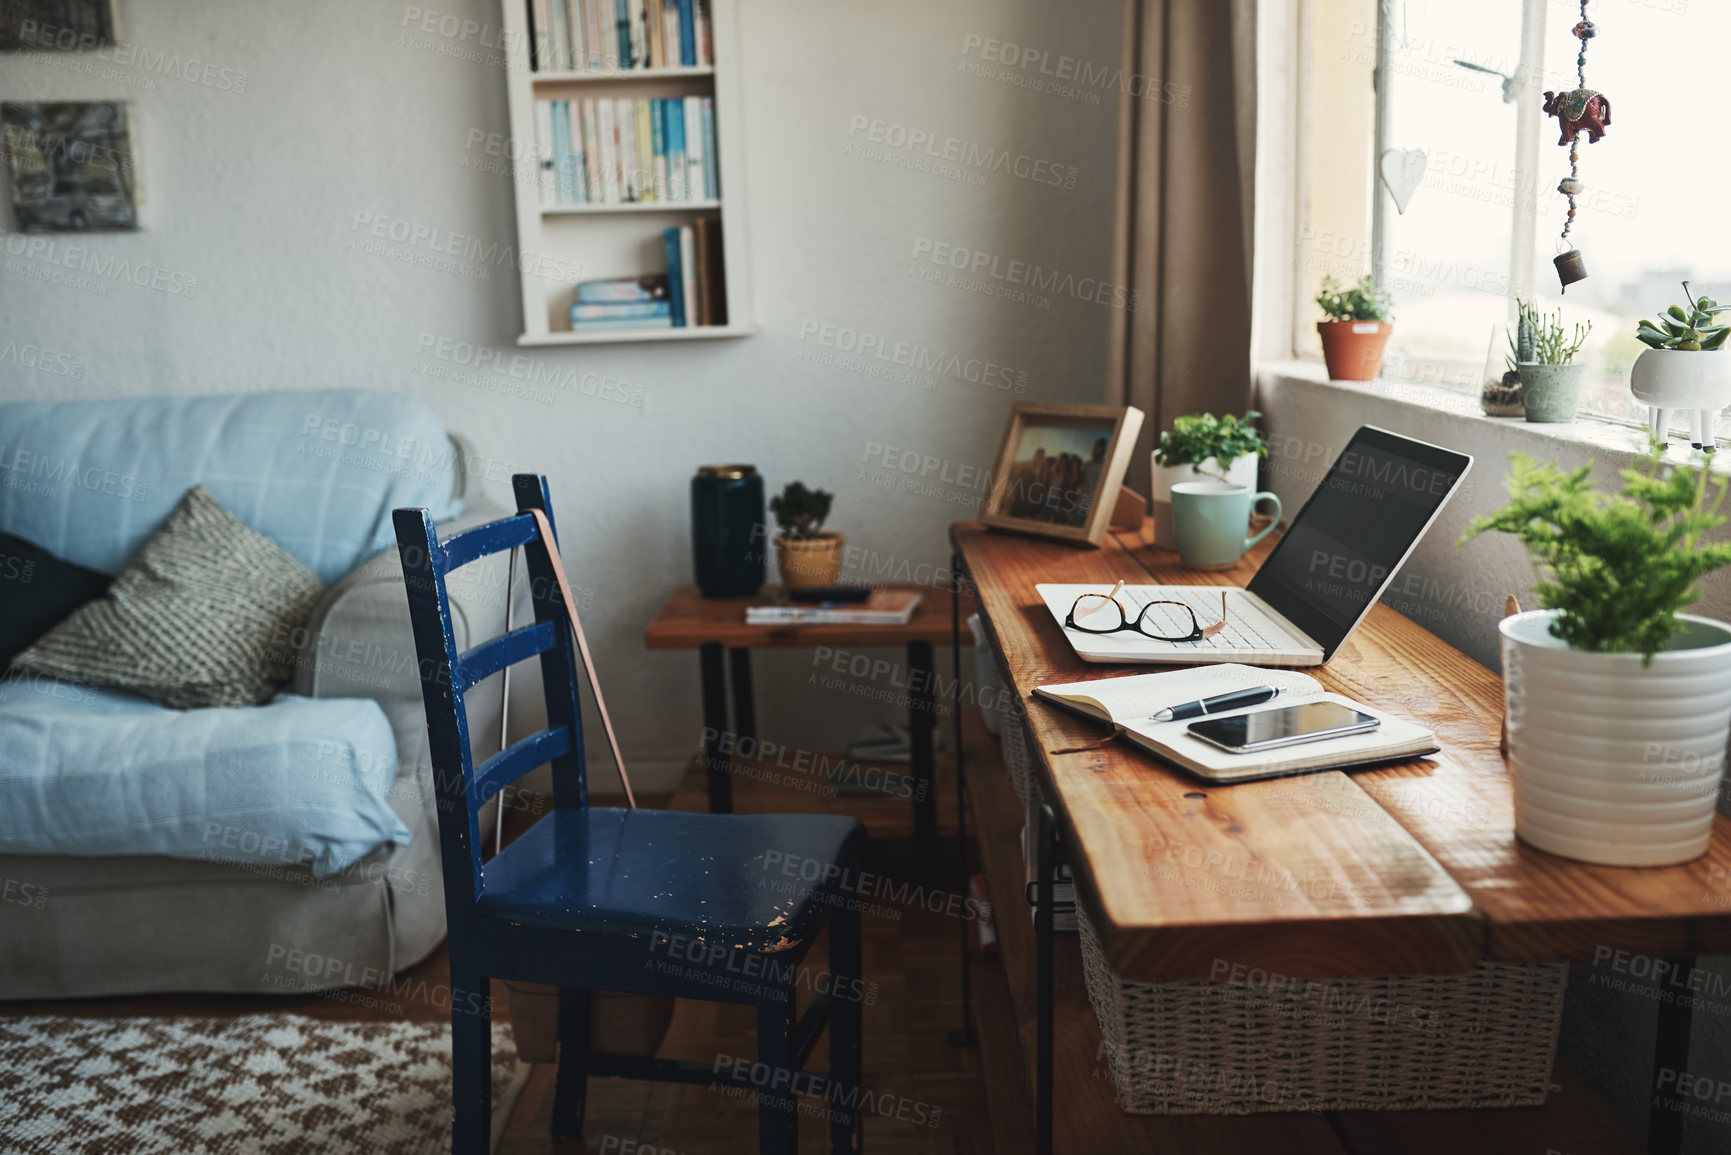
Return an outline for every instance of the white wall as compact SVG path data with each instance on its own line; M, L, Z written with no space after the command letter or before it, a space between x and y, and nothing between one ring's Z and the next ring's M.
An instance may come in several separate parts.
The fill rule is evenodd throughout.
M53 260L8 232L0 294L5 335L69 353L77 377L0 362L4 397L86 397L344 386L409 391L478 444L499 481L487 487L503 503L514 469L549 474L574 583L595 591L590 631L636 776L652 789L695 747L700 723L695 655L646 653L640 633L669 589L691 579L687 482L701 462L754 461L776 487L795 477L838 493L832 524L882 567L948 562L946 525L976 508L976 490L939 481L931 494L872 485L872 445L912 450L958 468L988 466L1014 394L948 377L923 390L803 361L808 325L832 323L1025 372L1025 399L1102 399L1106 310L1062 295L1041 309L910 278L915 243L923 237L1090 276L1108 275L1116 102L1111 90L1056 94L963 70L981 58L968 37L1000 36L1049 53L1115 64L1119 19L1116 1L832 4L743 0L738 7L744 139L730 144L745 164L757 335L743 340L537 351L533 363L614 378L641 406L566 391L545 404L434 377L422 346L449 337L509 352L521 325L517 277L505 266L481 280L358 250L357 214L377 214L499 245L515 245L511 177L472 168L492 158L469 144L473 132L507 133L504 77L482 37L421 32L420 6L326 0L274 5L125 0L127 38L146 52L111 62L90 54L0 56L0 99L132 99L146 199L141 233L52 238L176 273L180 294L95 278L95 287L43 282ZM892 122L1076 169L1073 189L992 171L980 186L847 154L855 117ZM760 735L786 744L833 750L862 719L895 713L853 695L803 685L813 666L804 655L759 662ZM501 9L486 0L443 0L436 10L498 30Z

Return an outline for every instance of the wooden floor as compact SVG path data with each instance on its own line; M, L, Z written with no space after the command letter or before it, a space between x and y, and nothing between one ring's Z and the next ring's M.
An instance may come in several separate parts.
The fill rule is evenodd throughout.
M867 1117L864 1139L875 1155L993 1155L977 1049L949 1045L945 1034L961 1020L958 956L960 928L955 918L914 905L883 904L892 912L862 917L864 974L869 1000L864 1009L866 1084L871 1103L891 1117ZM554 1068L538 1064L509 1121L498 1155L580 1152L628 1153L647 1146L646 1155L730 1155L756 1151L756 1102L703 1087L596 1079L591 1084L584 1141L555 1142L548 1136ZM437 999L449 978L448 959L443 945L428 960L402 975L393 987L401 996L375 991L338 991L320 995L171 995L0 1004L0 1017L57 1014L85 1017L224 1016L278 1012L342 1021L446 1020L449 1008ZM713 1062L718 1054L750 1059L755 1053L755 1019L750 1007L680 1001L661 1056ZM869 844L864 869L898 880L917 881L910 841L879 839ZM801 1152L827 1151L827 1124L811 1118L801 1120ZM503 1016L507 998L502 983L492 984L494 1013ZM937 886L952 890L957 885L953 863ZM827 1068L827 1048L821 1042L811 1066ZM825 959L827 945L819 941L809 958ZM666 807L666 796L641 803Z
M1019 1028L1016 1003L1027 999L1031 975L1016 961L988 955L975 966L975 1006L981 1038L978 1047L953 1047L945 1036L961 1019L957 919L912 904L864 919L864 979L875 986L865 1010L865 1065L871 1102L891 1117L867 1117L866 1142L874 1155L1021 1155L1032 1152L1032 1114L1025 1059L1032 1042ZM1545 1155L1629 1155L1639 1149L1574 1073L1559 1062L1556 1092L1545 1109L1259 1116L1236 1118L1126 1116L1117 1111L1093 1016L1082 997L1075 939L1059 939L1057 1093L1074 1106L1086 1102L1093 1136L1111 1139L1097 1150L1252 1155L1281 1151L1358 1155ZM697 1086L594 1080L583 1141L555 1142L548 1135L554 1069L538 1065L508 1123L500 1155L578 1152L729 1155L756 1151L756 1106L751 1100ZM91 1017L227 1015L285 1011L333 1020L443 1020L449 1012L436 998L449 975L443 947L393 987L402 994L355 992L294 996L179 995L0 1004L0 1016L62 1014ZM702 1060L755 1054L754 1019L750 1008L680 1001L662 1056ZM978 726L969 726L967 755L975 809L1009 823L1016 805L992 742ZM870 844L866 868L898 880L917 881L910 841L879 836ZM1019 905L999 911L999 930L1024 958L1032 936L1026 913ZM807 1118L801 1124L801 1152L826 1151L826 1127ZM975 831L985 834L971 866L1006 853L1001 832ZM1098 1155L1062 1133L1056 1136L1060 1155ZM937 886L959 894L961 874L951 861ZM953 777L940 774L940 797L953 796ZM506 994L494 983L494 1005L502 1016ZM821 1044L812 1065L828 1065ZM1013 873L1012 865L998 862L996 874ZM822 942L810 957L824 958Z

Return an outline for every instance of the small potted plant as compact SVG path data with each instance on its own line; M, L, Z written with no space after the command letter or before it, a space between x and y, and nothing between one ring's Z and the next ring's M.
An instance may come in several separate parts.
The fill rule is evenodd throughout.
M1621 494L1604 494L1589 481L1590 464L1569 472L1520 454L1514 457L1507 505L1471 523L1462 541L1493 530L1519 537L1535 565L1540 609L1507 617L1500 625L1516 834L1532 846L1570 858L1615 866L1660 866L1690 861L1706 851L1711 835L1731 719L1731 625L1681 612L1696 600L1698 579L1731 563L1731 543L1707 543L1705 536L1722 524L1727 481L1695 468L1665 468L1656 445L1652 454L1624 473Z
M842 534L820 529L831 509L833 495L827 491L809 489L796 480L788 484L780 495L771 499L769 506L781 531L774 539L783 588L794 588L835 585L839 576L845 539Z
M1714 324L1717 314L1731 310L1708 296L1696 297L1685 280L1685 305L1672 305L1656 324L1643 318L1635 336L1647 346L1636 360L1631 373L1631 393L1650 408L1650 432L1657 441L1666 441L1670 410L1693 409L1692 445L1712 453L1715 442L1715 415L1731 401L1731 355L1705 356L1725 347L1731 326Z
M1209 477L1254 491L1257 484L1257 459L1267 456L1268 446L1253 422L1261 415L1252 409L1240 417L1229 414L1219 418L1207 413L1179 416L1171 430L1162 433L1152 455L1152 497L1156 542L1169 546L1174 540L1171 492L1173 484Z
M1526 310L1522 308L1514 333L1505 332L1510 351L1504 358L1505 370L1498 380L1487 379L1481 391L1481 407L1486 416L1525 418L1525 409L1517 365L1523 362L1532 362L1535 356L1535 332Z
M1560 310L1554 315L1540 314L1532 304L1516 299L1522 324L1531 328L1533 353L1528 360L1517 360L1514 367L1519 375L1526 421L1538 423L1564 423L1572 421L1578 408L1586 364L1573 361L1592 329L1591 322L1575 325L1572 336L1565 331Z
M1327 319L1317 324L1329 377L1334 380L1372 381L1379 375L1384 352L1392 331L1393 312L1391 295L1367 275L1352 287L1343 288L1328 274L1323 280L1315 301Z

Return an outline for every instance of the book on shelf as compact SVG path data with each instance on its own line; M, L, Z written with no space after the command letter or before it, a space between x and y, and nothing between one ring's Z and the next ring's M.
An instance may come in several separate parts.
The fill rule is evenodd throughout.
M666 328L672 325L670 301L653 301L629 302L572 303L570 313L573 329L598 328Z
M536 101L534 120L536 161L539 167L540 199L543 207L578 204L675 203L709 202L718 199L718 171L715 157L713 100L694 96L683 98L634 98L615 97Z
M1207 667L1039 686L1033 692L1042 699L1117 726L1128 740L1162 760L1212 782L1234 782L1292 774L1404 761L1439 749L1434 733L1424 727L1325 690L1315 678L1297 671L1221 663ZM1212 718L1313 702L1334 702L1379 718L1379 726L1366 732L1248 753L1231 753L1188 732L1192 719L1156 721L1151 717L1166 708L1238 690L1271 685L1281 692L1271 703L1208 715Z
M672 322L673 327L686 327L688 323L683 306L684 296L682 287L684 272L682 265L682 256L679 226L667 227L663 232L664 257L666 262L666 274L669 281Z
M679 288L683 298L683 312L687 326L695 327L703 323L698 310L698 300L697 285L701 277L701 270L697 264L695 246L695 232L693 226L681 226L678 230L680 253L680 264L682 272Z
M906 625L922 600L918 591L874 589L866 601L832 605L790 602L772 595L746 608L746 623L754 625Z
M724 262L719 222L702 217L693 224L698 274L698 324L703 325L725 325L727 321Z
M635 303L654 301L665 302L669 300L668 280L665 274L649 274L638 277L613 278L579 283L576 292L576 301L583 304L624 302Z
M712 7L708 0L527 0L533 69L537 72L580 71L627 71L654 68L710 67L714 64Z

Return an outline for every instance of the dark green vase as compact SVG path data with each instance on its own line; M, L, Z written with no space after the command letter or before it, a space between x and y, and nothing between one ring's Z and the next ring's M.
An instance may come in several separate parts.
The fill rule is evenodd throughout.
M763 480L752 465L701 466L691 483L692 532L696 583L704 596L718 598L754 596L764 583L769 540L765 526L765 506Z

